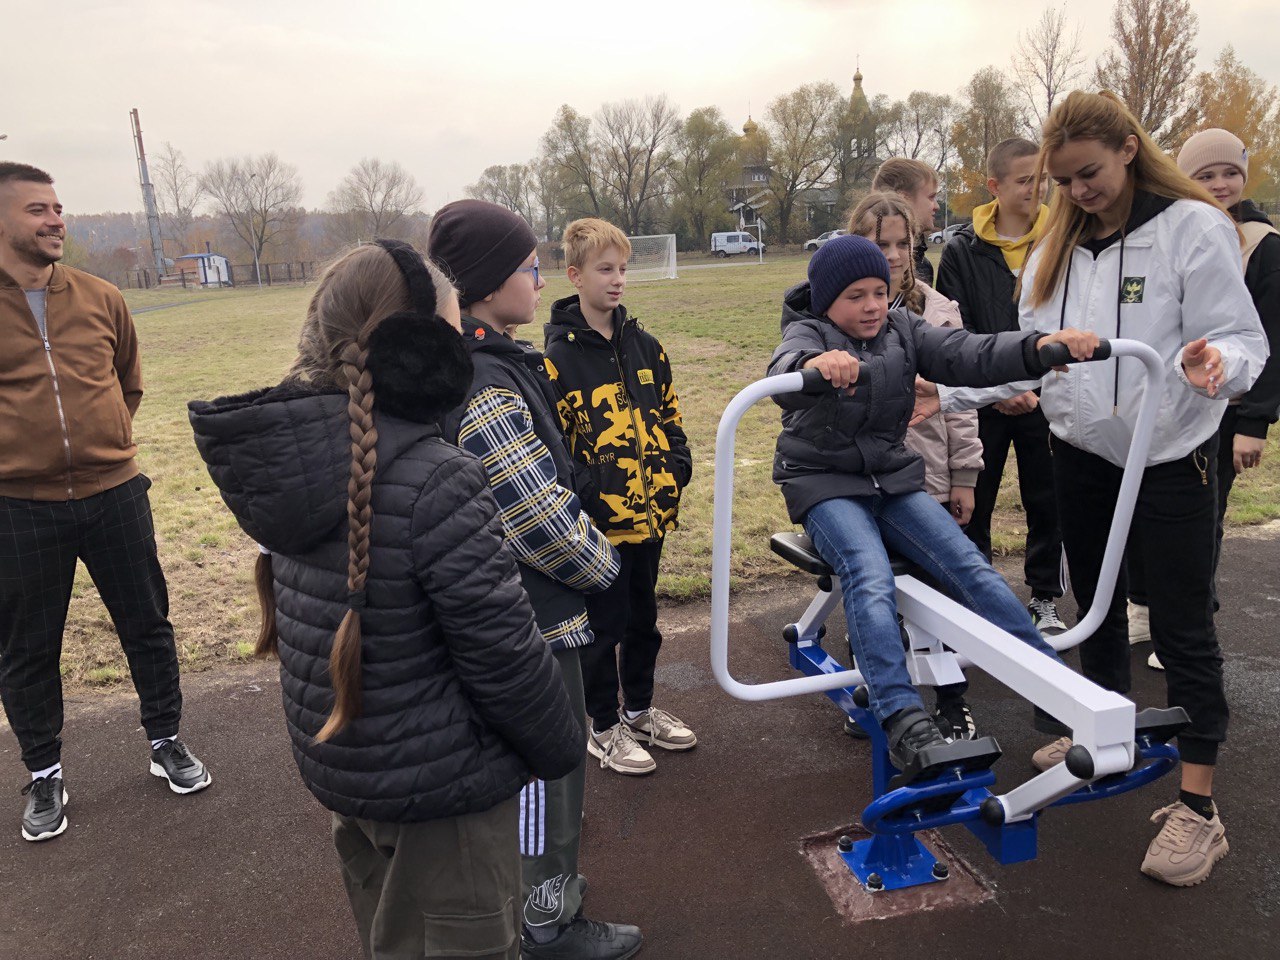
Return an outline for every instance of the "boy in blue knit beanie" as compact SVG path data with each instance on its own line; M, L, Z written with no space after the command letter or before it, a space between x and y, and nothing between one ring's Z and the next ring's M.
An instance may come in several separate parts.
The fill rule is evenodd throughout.
M947 744L909 678L898 628L894 581L886 547L918 565L958 601L1048 657L1058 658L1011 589L939 504L923 490L924 462L903 443L914 408L916 375L943 384L990 385L1042 377L1047 371L1036 351L1047 342L1063 342L1079 360L1091 356L1097 336L1068 328L1051 335L1017 332L983 335L934 326L903 308L889 309L890 266L875 241L850 234L828 242L810 260L807 281L784 294L781 343L768 366L770 375L816 368L834 389L821 396L793 394L774 397L783 410L773 474L783 493L792 522L803 524L817 551L840 579L852 652L869 690L871 711L886 733L892 760L908 779L924 779L950 766L993 762L994 754L970 761L962 743Z

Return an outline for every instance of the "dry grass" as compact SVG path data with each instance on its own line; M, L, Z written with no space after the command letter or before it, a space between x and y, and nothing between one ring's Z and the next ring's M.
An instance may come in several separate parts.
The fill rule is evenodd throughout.
M311 287L283 287L265 290L129 292L134 308L180 305L138 314L147 392L135 426L143 469L155 482L151 495L182 661L188 670L247 656L258 618L249 575L255 552L225 509L194 448L185 408L187 400L237 392L277 381L293 355L296 334ZM709 588L713 438L721 410L739 388L762 375L777 338L781 291L804 277L805 258L788 258L757 265L734 259L729 266L686 270L677 282L634 283L625 297L630 310L662 341L671 357L695 461L694 479L683 500L682 529L671 535L664 557L661 591L669 598L701 597ZM778 422L776 408L762 402L744 419L739 435L733 571L737 584L784 571L767 549L768 534L788 527L782 501L769 477ZM106 684L127 679L127 670L110 622L83 570L74 591L62 666L69 682ZM1229 519L1233 523L1260 523L1280 516L1280 452L1274 440L1263 465L1238 482ZM1025 531L1011 464L998 508L994 536L997 551L1020 550ZM543 316L552 300L571 291L565 279L555 276L544 293Z

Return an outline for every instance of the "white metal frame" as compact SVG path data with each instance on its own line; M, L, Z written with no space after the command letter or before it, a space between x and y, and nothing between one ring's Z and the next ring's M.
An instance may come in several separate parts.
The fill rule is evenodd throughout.
M1129 769L1134 763L1135 705L1126 698L1097 686L1066 666L1052 660L912 576L896 577L898 607L912 643L907 665L914 683L939 685L958 681L962 666L974 665L1071 728L1075 743L1087 749L1094 762L1093 780ZM742 700L761 701L858 686L864 681L858 670L760 683L744 683L734 678L729 669L729 584L736 430L746 410L762 398L800 391L803 377L797 372L767 378L744 387L729 403L718 426L715 465L710 653L713 673L723 690ZM1059 652L1075 646L1098 629L1110 604L1163 392L1166 370L1157 352L1139 340L1111 340L1112 357L1130 356L1142 361L1148 378L1125 467L1093 605L1077 626L1048 642ZM1079 788L1082 783L1061 764L999 797L1008 822L1021 820ZM841 600L837 578L833 577L833 590L819 592L797 624L800 644L814 644L819 629Z

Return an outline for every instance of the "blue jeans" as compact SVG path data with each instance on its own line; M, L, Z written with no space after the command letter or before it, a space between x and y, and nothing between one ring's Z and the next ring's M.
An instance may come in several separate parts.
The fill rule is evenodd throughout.
M882 725L893 714L905 708L925 708L908 675L897 619L895 584L886 547L918 565L957 601L1040 652L1060 660L1038 632L1026 608L941 505L922 491L906 494L840 498L824 501L811 508L804 519L804 527L819 553L840 578L851 649L869 690L872 713Z

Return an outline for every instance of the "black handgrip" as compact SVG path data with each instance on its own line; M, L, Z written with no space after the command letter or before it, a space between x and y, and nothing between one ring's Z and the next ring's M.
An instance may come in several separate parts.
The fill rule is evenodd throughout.
M1052 342L1040 347L1038 353L1040 361L1047 367L1051 367L1082 362L1074 359L1071 355L1067 346L1060 342ZM1109 341L1104 339L1095 347L1092 357L1087 362L1101 361L1111 358L1111 346Z
M803 385L799 393L806 395L820 396L834 391L834 387L823 375L820 370L810 367L801 370ZM866 364L860 364L857 379L854 385L862 381L867 368Z

